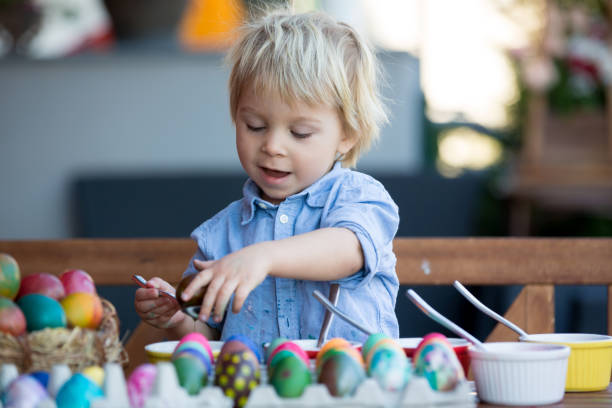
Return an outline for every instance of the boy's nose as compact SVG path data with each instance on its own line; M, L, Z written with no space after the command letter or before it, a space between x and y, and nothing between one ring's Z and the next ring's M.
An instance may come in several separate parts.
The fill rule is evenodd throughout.
M276 130L271 130L266 133L262 146L262 151L272 156L283 155L285 150L282 143L283 136L280 131Z

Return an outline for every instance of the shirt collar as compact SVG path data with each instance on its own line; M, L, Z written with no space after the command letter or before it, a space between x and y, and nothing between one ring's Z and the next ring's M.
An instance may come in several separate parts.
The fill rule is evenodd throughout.
M305 189L287 198L285 201L297 198L303 196L307 196L308 203L312 205L319 206L321 200L322 194L327 192L331 183L343 172L348 170L342 168L340 160L334 163L331 170ZM260 189L250 177L245 183L243 187L243 195L241 217L241 224L246 225L254 218L255 212L262 203L265 208L278 208L278 205L267 202L260 197Z

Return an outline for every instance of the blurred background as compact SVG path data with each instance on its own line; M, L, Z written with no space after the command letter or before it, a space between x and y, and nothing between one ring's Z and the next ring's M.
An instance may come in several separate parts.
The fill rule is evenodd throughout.
M381 142L359 161L358 169L381 179L399 206L401 220L398 236L417 237L504 236L591 237L612 236L612 111L608 102L612 70L611 38L612 4L606 0L294 0L292 6L301 11L319 9L353 25L374 45L386 78L383 89L392 121L383 129ZM0 0L0 239L62 239L76 237L186 237L199 224L240 196L245 177L236 155L226 87L229 71L222 60L235 28L245 20L284 0ZM556 331L606 332L605 287L563 287L556 288ZM422 287L417 290L436 307L484 339L494 325L447 287ZM401 288L397 308L403 337L420 336L429 331L445 331L418 312L405 298ZM126 331L138 322L132 310L132 288L101 288L101 293L117 305ZM475 287L470 289L485 303L502 313L508 308L520 288Z

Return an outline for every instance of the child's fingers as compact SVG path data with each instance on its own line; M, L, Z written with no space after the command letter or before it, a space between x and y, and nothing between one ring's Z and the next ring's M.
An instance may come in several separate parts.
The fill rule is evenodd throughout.
M244 285L240 285L236 288L232 305L232 313L239 313L251 290L253 290Z
M163 303L158 303L156 308L154 309L155 313L159 314L160 315L164 315L168 313L172 313L172 314L176 313L179 309L178 303L175 301L171 299L165 298L161 298L163 301Z
M194 265L197 270L201 271L209 267L210 267L211 264L215 262L216 261L204 261L196 259L194 259Z
M159 292L157 289L153 288L140 288L136 290L135 295L135 301L144 301L151 300L159 298Z
M210 315L219 291L225 282L225 278L222 276L217 276L215 279L211 280L206 289L205 295L203 299L201 309L199 315L200 320L206 321Z
M167 291L171 293L175 293L175 288L163 279L156 277L150 279L147 283L147 287L154 288L161 290Z
M188 301L195 292L200 288L209 284L209 283L212 278L212 273L208 270L204 270L206 271L199 272L193 279L190 283L183 291L181 295L183 301Z
M136 309L141 312L146 313L153 311L159 308L163 303L159 302L165 300L160 298L158 299L152 300L136 301L135 304Z
M214 305L214 321L218 323L222 320L224 314L231 297L235 290L238 284L237 281L232 280L230 281L226 281L219 291L218 291Z

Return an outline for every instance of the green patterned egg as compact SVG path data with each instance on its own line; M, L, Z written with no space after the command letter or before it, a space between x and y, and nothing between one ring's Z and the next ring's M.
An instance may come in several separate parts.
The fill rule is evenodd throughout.
M19 267L15 259L7 253L0 253L0 295L9 299L14 300L20 288L20 280L21 280Z
M275 389L278 395L284 398L296 398L302 395L306 386L311 383L311 375L310 371L301 358L295 355L287 355L275 364L275 368L271 376L269 381Z
M172 364L174 365L180 386L186 390L189 395L197 395L203 387L207 384L208 378L208 372L204 362L196 356L187 352L183 352L173 357Z

